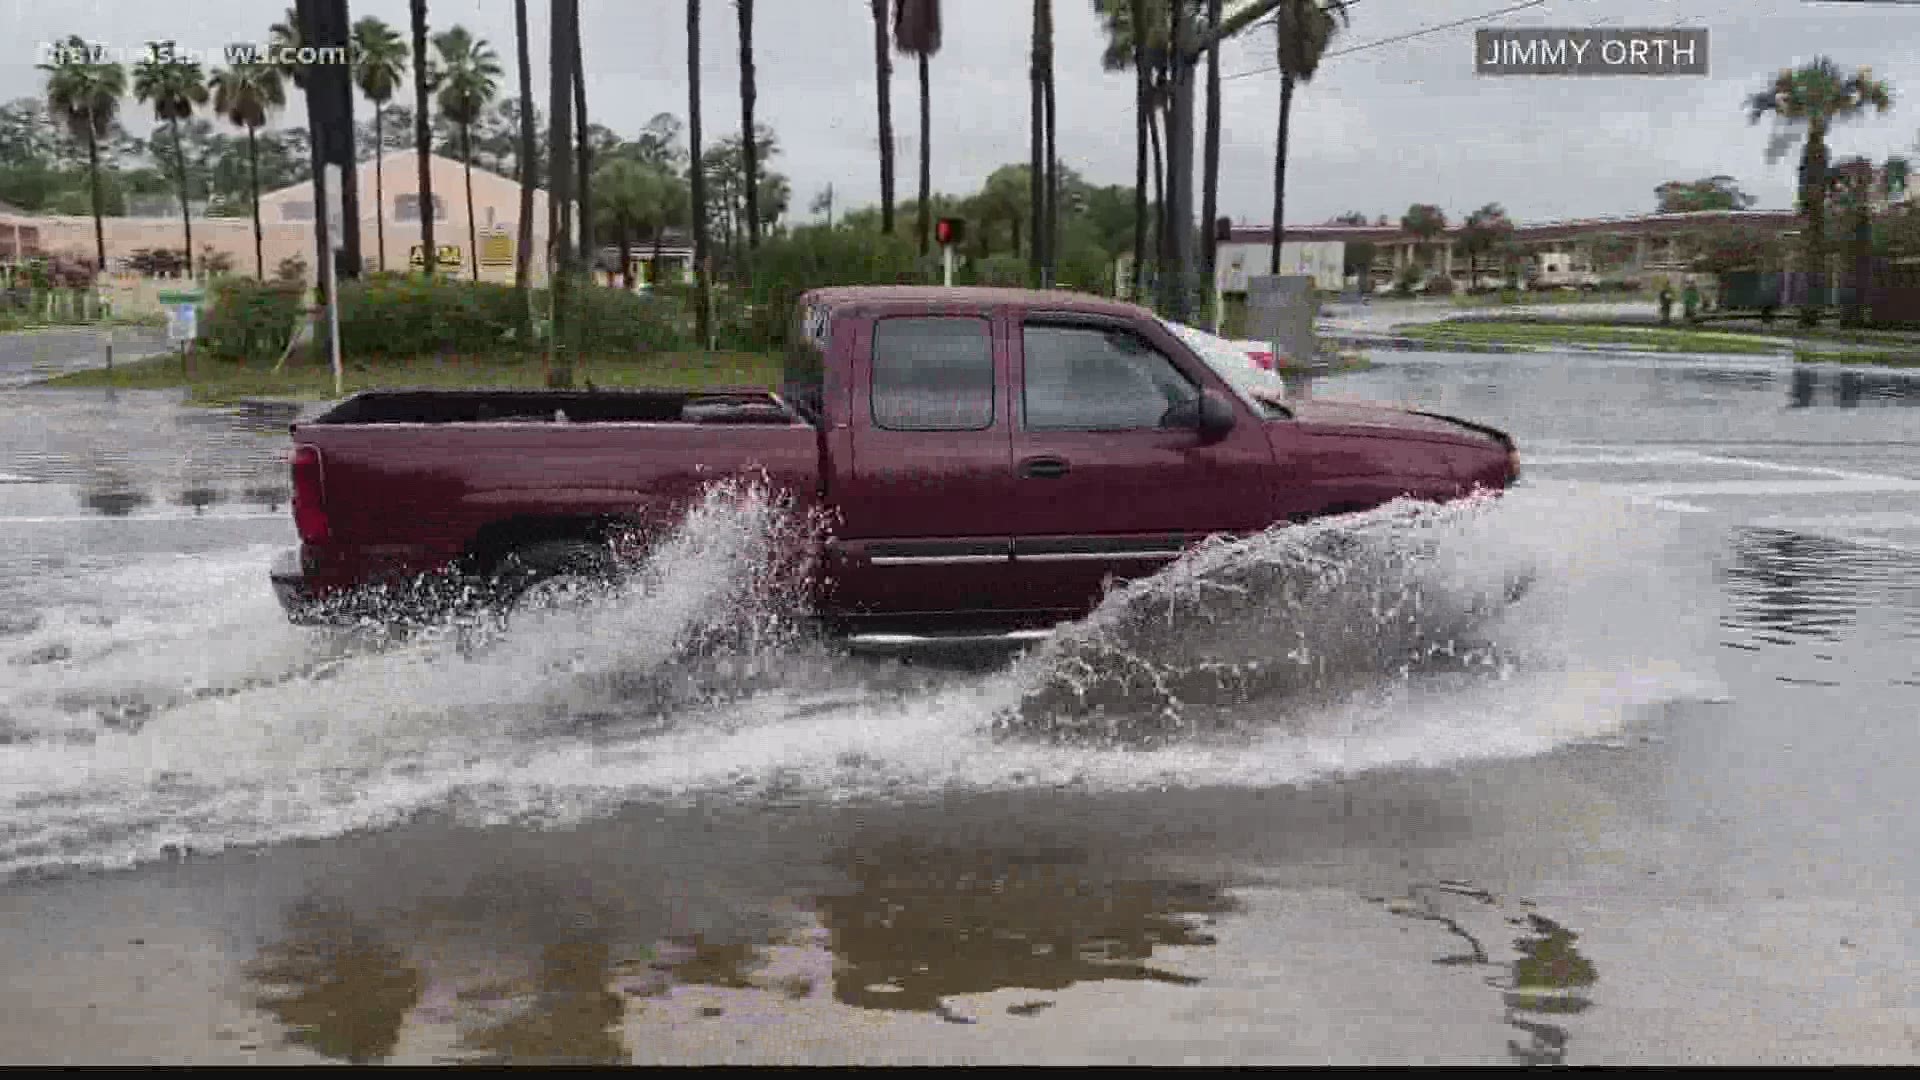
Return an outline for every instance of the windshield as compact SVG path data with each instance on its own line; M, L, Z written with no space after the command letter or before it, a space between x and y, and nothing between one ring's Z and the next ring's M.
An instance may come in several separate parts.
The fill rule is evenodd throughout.
M1258 414L1268 417L1285 417L1290 415L1282 403L1287 395L1286 384L1279 374L1257 367L1245 348L1235 343L1197 329L1163 319L1162 325L1184 343L1211 369L1225 381L1237 396Z

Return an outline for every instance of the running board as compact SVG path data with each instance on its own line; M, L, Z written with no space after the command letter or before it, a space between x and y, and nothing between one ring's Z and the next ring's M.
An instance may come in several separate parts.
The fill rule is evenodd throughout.
M844 640L849 647L857 649L910 649L949 646L978 646L985 645L1012 646L1032 644L1047 640L1054 632L1050 629L1027 629L1001 632L967 632L922 634L902 633L857 633L848 635Z

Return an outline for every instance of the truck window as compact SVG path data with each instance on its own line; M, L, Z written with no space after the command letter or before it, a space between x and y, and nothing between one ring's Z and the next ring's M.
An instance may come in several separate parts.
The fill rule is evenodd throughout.
M790 329L783 369L782 395L805 418L814 423L821 423L824 403L826 354L831 336L831 312L824 304L802 304L795 313L795 325Z
M882 429L908 431L951 431L984 430L993 426L995 387L993 347L988 319L976 317L891 317L877 320L873 334L871 407L874 423Z
M1096 327L1032 324L1024 327L1024 418L1028 430L1129 430L1157 428L1168 408L1198 396L1199 388L1165 356L1129 331Z

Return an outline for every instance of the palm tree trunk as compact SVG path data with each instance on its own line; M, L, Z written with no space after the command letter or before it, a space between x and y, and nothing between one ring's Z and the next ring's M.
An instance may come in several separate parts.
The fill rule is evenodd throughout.
M1164 262L1166 239L1166 219L1164 170L1157 109L1149 112L1148 129L1152 157L1153 227L1156 274Z
M922 52L918 58L920 121L920 154L917 222L918 248L921 255L926 255L930 249L931 226L931 177L930 154L931 125L930 120L930 57Z
M249 172L249 179L252 196L252 217L256 258L256 278L264 283L263 232L259 201L260 193L256 133L257 129L251 125L247 125Z
M1145 0L1132 0L1133 60L1136 79L1135 132L1134 238L1130 285L1133 299L1137 302L1141 295L1147 249L1148 183L1148 134L1151 121L1149 90L1149 75L1145 61L1144 35L1137 29L1145 25Z
M710 286L707 271L707 216L705 172L702 156L699 25L700 0L688 0L687 20L689 84L689 143L691 167L691 214L697 299L696 324L699 348L706 348L712 338L709 306ZM876 12L883 12L884 0L876 0ZM885 182L890 184L890 163Z
M1030 118L1030 149L1029 218L1031 233L1029 264L1030 284L1042 284L1047 258L1047 240L1045 210L1044 101L1042 66L1042 37L1044 0L1033 0L1029 76Z
M1827 150L1824 140L1824 130L1817 125L1810 125L1803 151L1800 177L1803 212L1807 220L1805 251L1807 295L1798 319L1805 326L1817 325L1825 302L1826 262L1826 226Z
M757 127L755 117L756 93L752 26L753 0L737 0L740 65L740 86L742 110L742 147L748 249L756 249L760 241L760 217L758 199Z
M515 0L515 19L520 111L519 179L520 183L515 271L515 287L524 293L528 289L531 250L533 243L533 206L534 202L536 137L533 115L534 111L527 19L527 0ZM523 296L522 309L526 307Z
M568 0L570 7L568 24L575 117L578 199L581 261L585 265L591 281L597 266L597 243L593 230L594 220L591 191L592 149L588 136L589 127L584 88L584 71L579 22L580 0Z
M1052 288L1058 275L1060 234L1058 205L1059 189L1056 125L1055 69L1053 51L1052 0L1043 0L1043 60L1042 64L1043 118L1045 133L1045 206L1046 256L1042 277L1043 286Z
M417 165L419 221L424 271L430 278L436 270L434 226L435 219L431 172L432 138L430 123L431 105L427 80L429 63L426 0L410 0L412 51L415 97L415 137Z
M892 72L888 35L888 0L872 0L872 11L875 29L874 41L878 105L878 130L881 182L881 230L890 236L894 229L894 138L891 111L890 87Z
M479 277L478 267L479 261L477 243L477 224L475 220L474 204L471 177L472 154L471 149L471 124L460 125L461 135L466 205L466 213L469 229L469 256L471 280L478 283Z
M384 102L374 102L374 121L376 137L375 153L376 175L376 238L378 250L377 265L381 272L386 272L384 229L385 206L384 199L383 170L384 143L383 126Z
M194 279L193 252L187 170L177 117L169 119L169 128L174 146L184 233L187 277L190 282Z
M106 271L106 259L104 242L103 207L97 139L90 113L88 123L88 148L90 172L91 202L96 237L97 273L104 275Z
M547 384L551 387L567 387L572 385L574 320L571 298L577 252L571 234L573 183L573 156L571 152L572 60L566 29L572 6L569 0L552 0L549 43L550 100L549 167L551 225L549 237L551 332L548 342Z
M1292 75L1283 73L1275 155L1274 172L1273 226L1271 232L1270 274L1276 275L1280 273L1284 226L1285 180L1289 125L1294 83Z
M534 128L534 63L528 54L526 39L526 0L513 0L513 46L520 62L520 217L520 229L513 254L513 286L522 292L521 309L526 309L525 296L529 262L534 254Z
M1215 234L1215 224L1218 211L1218 186L1221 133L1221 91L1218 41L1207 53L1205 120L1206 126L1203 149L1202 227L1206 230L1203 235L1204 267L1208 275L1210 298L1212 282L1216 281L1217 241ZM1210 33L1218 30L1222 13L1222 0L1208 0L1207 22Z

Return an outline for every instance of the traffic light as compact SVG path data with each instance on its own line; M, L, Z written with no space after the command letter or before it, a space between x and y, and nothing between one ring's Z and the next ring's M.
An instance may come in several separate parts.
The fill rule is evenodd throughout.
M943 246L954 246L963 242L965 235L965 219L957 217L942 217L936 221L934 234L937 242Z
M1231 242L1232 218L1222 216L1216 219L1214 230L1214 239L1218 242Z

